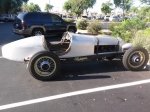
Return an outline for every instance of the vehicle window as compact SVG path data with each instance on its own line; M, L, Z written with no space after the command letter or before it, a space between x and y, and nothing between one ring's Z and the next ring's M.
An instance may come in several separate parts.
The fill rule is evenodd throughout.
M56 15L53 15L51 16L52 22L62 22L61 18L60 17Z
M26 13L21 13L19 14L18 14L17 18L18 18L22 20L24 17Z
M51 18L49 14L41 14L40 17L41 21L46 22L51 22Z
M25 16L25 18L27 21L36 20L39 16L39 14L35 13L36 14L32 13L31 14L27 14L27 16Z

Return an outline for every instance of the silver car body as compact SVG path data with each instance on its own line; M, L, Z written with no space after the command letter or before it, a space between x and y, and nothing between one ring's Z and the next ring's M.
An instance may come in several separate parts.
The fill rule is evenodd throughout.
M78 34L68 33L66 37L65 38L69 40L70 40L69 50L65 53L63 55L59 55L59 58L66 58L75 57L86 56L95 55L94 51L94 47L97 45L118 45L119 43L119 51L116 52L123 52L123 49L127 49L133 46L129 43L124 43L121 39L112 37L112 36L103 35L97 36L86 35ZM45 51L46 50L43 44L43 42L44 36L32 36L34 37L30 37L12 42L7 44L3 46L2 47L2 56L7 59L17 61L24 62L25 59L27 59L29 60L32 56L41 51Z

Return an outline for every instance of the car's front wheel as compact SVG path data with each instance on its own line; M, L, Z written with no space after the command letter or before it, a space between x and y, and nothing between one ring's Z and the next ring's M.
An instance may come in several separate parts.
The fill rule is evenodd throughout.
M68 29L68 33L69 32L75 33L76 31L77 30L73 27L71 27Z
M42 29L38 28L34 29L32 32L32 36L37 36L45 34L44 33L44 31Z
M123 64L126 69L134 71L142 70L146 64L147 64L149 59L149 55L146 49L145 49L141 47L135 47L131 48L125 52L124 56L123 57Z
M29 62L28 65L29 72L30 72L32 76L39 80L45 81L54 79L55 78L58 76L60 68L60 62L58 56L53 53L46 51L42 51L44 52L40 52L34 55Z

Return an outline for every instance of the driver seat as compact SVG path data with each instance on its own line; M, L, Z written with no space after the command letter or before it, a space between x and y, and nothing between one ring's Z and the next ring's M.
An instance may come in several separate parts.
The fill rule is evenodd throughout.
M61 52L65 52L66 49L64 48L62 43L60 42L49 42L44 36L43 40L43 44L45 49L49 51L59 52L63 53Z

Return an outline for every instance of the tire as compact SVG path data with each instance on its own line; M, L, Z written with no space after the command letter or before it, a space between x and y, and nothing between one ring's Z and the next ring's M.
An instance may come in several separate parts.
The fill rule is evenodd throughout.
M56 78L57 77L58 77L60 69L60 61L58 57L58 56L53 53L46 51L42 51L44 52L40 52L34 55L31 59L28 64L28 69L31 75L35 78L42 81L48 81Z
M68 32L71 32L75 33L76 31L77 30L73 27L69 27Z
M138 71L143 69L146 64L147 64L149 59L149 55L146 49L145 49L141 47L135 47L131 48L125 52L124 56L123 57L123 61L122 59L124 67L128 70L134 71Z
M32 36L35 36L44 35L44 33L43 29L39 28L35 28L37 29L33 29L32 34Z

